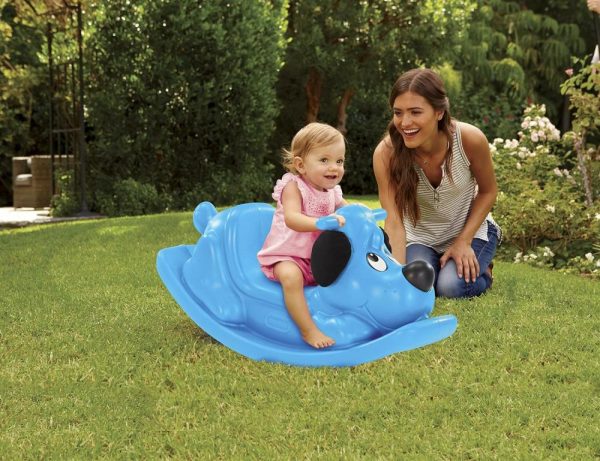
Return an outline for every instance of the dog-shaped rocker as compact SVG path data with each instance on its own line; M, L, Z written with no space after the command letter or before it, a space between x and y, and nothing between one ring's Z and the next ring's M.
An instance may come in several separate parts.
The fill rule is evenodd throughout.
M193 223L202 236L195 245L184 245L163 249L157 254L157 269L165 285L178 303L200 328L227 347L252 359L306 366L352 366L378 359L396 352L409 350L439 341L451 335L456 330L457 320L451 315L428 318L434 306L433 269L427 262L417 261L403 266L393 259L377 221L385 218L386 212L382 209L372 210L362 205L352 204L339 209L337 213L345 217L346 225L338 229L337 219L330 217L319 218L317 225L323 231L313 246L311 263L317 286L305 287L304 292L312 316L319 329L336 341L334 346L324 349L315 349L304 343L296 326L287 313L280 284L266 279L256 258L270 228L274 210L270 204L254 203L239 205L220 212L209 202L203 202L194 210Z

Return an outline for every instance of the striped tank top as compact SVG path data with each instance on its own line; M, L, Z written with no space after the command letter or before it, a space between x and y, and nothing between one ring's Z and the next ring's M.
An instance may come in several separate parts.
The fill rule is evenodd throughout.
M414 227L408 217L403 220L406 232L407 246L411 244L421 244L432 248L439 253L445 252L462 230L469 215L473 202L478 190L476 181L470 170L470 163L463 149L459 126L456 122L451 157L452 182L447 175L444 167L441 181L438 187L434 188L421 168L415 164L415 168L418 174L417 197L421 218ZM487 241L488 222L493 223L498 231L498 240L501 236L500 228L493 219L490 212L473 237Z

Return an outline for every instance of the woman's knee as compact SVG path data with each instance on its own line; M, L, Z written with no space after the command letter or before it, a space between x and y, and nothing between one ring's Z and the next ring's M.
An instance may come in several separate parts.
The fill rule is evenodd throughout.
M412 244L407 247L406 254L406 264L410 263L416 260L422 260L427 262L435 268L439 267L439 262L440 256L432 249L426 246L418 244Z
M449 260L442 270L440 270L435 286L436 296L451 298L467 298L481 295L487 288L487 284L482 276L478 277L475 281L468 283L465 282L464 278L460 278L457 274L456 265L453 260Z
M467 284L463 278L458 277L456 265L454 261L451 258L440 271L435 286L436 295L440 297L454 298L469 297L469 284Z
M458 277L456 270L456 266L452 264L453 267L449 267L447 263L444 268L439 272L437 282L436 280L435 289L436 295L440 297L457 298L465 296L466 286L464 279Z

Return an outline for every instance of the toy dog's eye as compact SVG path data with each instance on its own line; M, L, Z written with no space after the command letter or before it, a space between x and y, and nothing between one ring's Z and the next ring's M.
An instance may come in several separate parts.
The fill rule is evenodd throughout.
M382 272L386 270L387 269L387 265L384 259L378 256L377 254L373 253L368 253L367 256L367 260L370 266L374 269L380 272Z

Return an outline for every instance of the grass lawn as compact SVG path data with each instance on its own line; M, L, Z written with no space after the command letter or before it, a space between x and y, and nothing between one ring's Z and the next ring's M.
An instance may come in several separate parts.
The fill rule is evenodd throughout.
M433 314L455 313L460 323L455 334L442 342L353 368L313 369L254 362L230 351L203 333L174 302L155 272L155 252L165 247L196 241L190 212L48 225L0 232L0 459L46 458L57 459L79 458L276 459L584 459L600 459L600 283L573 276L498 261L493 291L473 300L438 300ZM376 207L374 196L366 202Z

